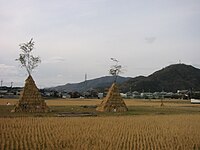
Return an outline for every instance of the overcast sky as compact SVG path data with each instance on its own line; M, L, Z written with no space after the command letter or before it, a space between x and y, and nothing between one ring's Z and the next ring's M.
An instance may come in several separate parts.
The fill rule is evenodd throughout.
M180 62L192 65L200 69L200 0L0 0L0 80L3 80L3 85L10 85L10 82L14 82L14 86L23 86L27 73L15 60L20 55L19 44L26 42L33 38L35 42L35 47L33 54L41 57L42 62L37 69L33 72L33 76L39 88L59 85L83 81L86 72L89 80L90 79L108 75L109 67L113 64L110 60L111 57L117 58L126 70L122 76L128 76L133 77L141 75L149 75L155 71L172 64Z

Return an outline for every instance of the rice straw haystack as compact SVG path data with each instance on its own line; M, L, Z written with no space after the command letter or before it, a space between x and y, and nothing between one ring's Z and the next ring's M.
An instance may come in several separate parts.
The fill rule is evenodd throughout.
M100 105L96 108L97 111L106 112L123 112L128 111L128 109L119 92L117 85L114 83L113 83L109 90L107 95Z
M31 75L29 75L25 82L25 87L24 87L22 92L21 92L19 101L16 106L12 112L47 112L49 111L49 107L47 106L40 93Z

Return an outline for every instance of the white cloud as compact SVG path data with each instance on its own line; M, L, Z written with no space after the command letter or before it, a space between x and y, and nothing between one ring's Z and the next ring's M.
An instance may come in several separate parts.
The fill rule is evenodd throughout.
M58 56L53 56L55 57L48 58L42 61L42 63L46 64L55 63L61 63L65 61L66 60L62 57Z
M1 76L4 77L10 76L14 76L18 74L18 71L16 67L14 66L12 66L4 64L0 64L0 68Z
M58 78L62 78L65 77L61 74L58 74L57 77Z
M13 82L15 83L12 85L17 86L23 86L24 82L23 84L24 80L25 74L22 70L21 73L18 68L15 66L4 64L0 64L0 80L4 81L3 82L3 85L10 86L10 83Z

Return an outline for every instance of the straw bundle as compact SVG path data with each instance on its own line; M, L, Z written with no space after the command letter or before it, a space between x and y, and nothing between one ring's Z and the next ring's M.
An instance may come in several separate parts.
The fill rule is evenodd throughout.
M21 93L20 98L18 103L14 109L13 112L48 112L49 110L49 109L44 100L43 100L41 95L31 75L29 75L25 82L25 87L24 87L22 92Z
M106 112L121 112L128 111L128 109L119 92L117 85L114 83L113 83L109 90L108 94L107 95L100 105L96 108L97 111Z

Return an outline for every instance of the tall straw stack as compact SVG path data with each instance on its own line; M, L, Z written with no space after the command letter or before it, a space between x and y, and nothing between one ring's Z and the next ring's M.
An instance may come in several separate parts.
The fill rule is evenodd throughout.
M128 111L128 109L126 105L119 92L117 85L114 83L113 83L109 90L108 94L107 95L100 105L96 108L97 111L106 112L123 112Z
M40 93L31 75L29 75L25 82L25 87L24 87L22 92L21 93L20 98L18 103L12 112L47 112L49 111L49 107L47 106Z

